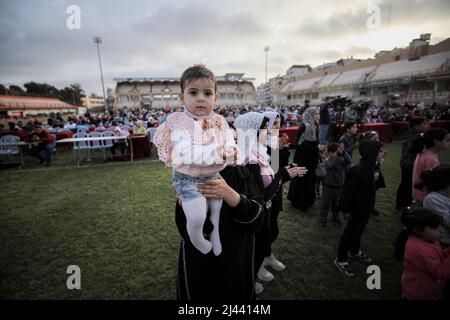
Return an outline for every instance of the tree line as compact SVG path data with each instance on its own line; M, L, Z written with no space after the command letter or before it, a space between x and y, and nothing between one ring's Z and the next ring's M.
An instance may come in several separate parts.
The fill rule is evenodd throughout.
M62 89L59 89L52 85L45 83L39 83L31 81L24 84L25 91L22 87L15 85L10 85L7 88L4 84L0 84L0 95L22 96L45 97L53 98L57 98L67 103L74 105L81 106L82 104L81 98L85 96L85 93L80 84L76 83Z

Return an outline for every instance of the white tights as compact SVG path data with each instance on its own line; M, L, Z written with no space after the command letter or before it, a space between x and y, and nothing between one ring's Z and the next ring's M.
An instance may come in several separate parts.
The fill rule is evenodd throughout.
M194 247L204 254L208 253L212 249L216 256L220 255L222 248L219 233L219 228L220 212L223 199L206 199L205 196L191 200L182 202L182 207L185 213L187 222L187 232ZM211 212L210 219L214 228L211 234L210 241L206 240L203 235L203 228L206 218L209 204L210 214Z

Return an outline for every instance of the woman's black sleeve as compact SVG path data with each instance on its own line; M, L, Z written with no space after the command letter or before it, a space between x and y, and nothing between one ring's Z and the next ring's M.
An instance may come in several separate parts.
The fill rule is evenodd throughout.
M289 160L290 154L289 148L286 147L286 148L281 149L279 152L279 163L280 167L284 167L288 165L289 164Z
M235 225L243 232L253 232L261 226L264 220L264 211L262 205L264 198L264 191L260 189L259 184L256 179L261 179L259 171L254 171L253 169L258 169L258 166L251 166L253 170L246 167L240 167L236 166L234 170L227 177L227 182L240 196L240 201L236 207L232 208L223 201L223 209L233 220Z
M240 202L236 207L232 208L225 204L225 208L226 214L230 214L237 225L243 230L247 232L253 232L257 230L262 225L264 217L264 213L263 208L261 203L254 199L250 198L243 194L240 194Z
M270 199L277 193L280 188L282 184L290 180L291 180L289 173L287 171L284 167L280 167L278 171L275 175L272 181L265 189L265 201L266 201Z

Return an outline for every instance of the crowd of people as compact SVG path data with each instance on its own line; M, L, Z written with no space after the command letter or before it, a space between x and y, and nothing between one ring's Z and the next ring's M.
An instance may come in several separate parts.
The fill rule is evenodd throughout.
M30 137L26 139L35 143L36 148L30 151L31 155L38 158L40 162L49 165L51 161L51 153L50 149L54 147L49 137L43 137L43 140L37 143L34 132L39 126L44 133L40 132L36 135L46 135L45 131L50 134L58 132L73 131L85 128L93 130L97 129L117 128L117 132L129 127L132 133L146 134L148 128L156 127L165 122L170 115L183 110L181 107L173 109L161 108L130 110L126 108L120 110L95 114L88 112L83 115L70 116L65 121L60 113L51 113L47 121L43 123L35 119L30 119L26 121L8 122L7 127L0 123L0 133L13 134L18 131L26 132ZM363 123L374 123L379 122L388 123L392 121L408 121L415 118L423 118L429 120L450 120L450 103L443 105L407 104L401 105L387 101L383 106L372 105L361 115L349 105L342 111L333 104L333 97L326 97L318 107L320 118L318 128L320 145L325 146L329 128L333 129L330 125L340 121L348 123L354 122ZM308 99L303 105L289 106L277 105L263 106L265 105L227 106L214 105L214 109L216 113L224 117L228 123L233 123L238 116L251 112L276 112L280 118L280 127L286 127L306 124L304 112L312 106ZM115 143L112 151L113 155L119 144L120 150L124 149L123 143ZM348 139L342 141L348 144Z
M9 131L20 130L28 132L34 145L29 152L41 162L50 165L51 152L47 146L51 143L49 133L60 130L76 130L82 127L112 127L119 132L129 131L146 134L148 128L156 127L154 142L160 159L173 170L173 186L177 195L176 222L181 238L178 266L177 296L181 300L222 299L252 300L265 289L262 282L275 279L273 271L283 271L286 266L274 256L272 246L279 234L278 217L283 208L284 184L290 180L287 198L300 213L308 211L316 201L321 201L318 222L324 229L328 223L328 210L332 211L332 223L339 226L345 223L334 262L337 269L347 276L354 276L348 260L370 263L372 259L363 249L363 234L371 216L379 213L375 207L377 190L386 187L382 172L382 165L387 152L375 131L358 135L358 128L350 109L343 125L344 134L333 142L327 129L335 121L337 110L333 109L332 98L328 98L319 106L313 106L306 100L304 106L285 107L281 106L268 107L258 106L232 107L216 106L217 86L214 74L202 65L188 68L181 77L181 99L183 107L173 110L123 110L119 112L72 117L65 122L59 114L52 115L45 125L33 122L10 124ZM449 105L428 107L407 105L397 106L387 103L383 106L368 108L363 122L402 120L409 120L410 130L404 137L400 160L401 182L397 190L396 208L401 214L401 220L405 227L397 241L396 256L403 260L402 290L404 299L440 299L448 296L450 273L449 237L450 217L450 166L440 163L438 153L449 148L450 134L443 128L427 128L427 121L431 119L448 119ZM300 118L293 159L290 164L289 139L286 135L279 136L278 129ZM361 160L352 167L352 162L358 152Z
M83 115L68 116L65 120L60 113L51 113L46 123L33 119L25 121L9 122L7 127L0 125L0 131L11 131L30 128L37 122L41 123L44 129L57 131L72 129L82 126L106 126L111 125L112 121L120 122L126 125L132 126L140 120L145 128L155 127L164 122L171 113L182 111L182 107L174 108L155 107L151 108L139 108L135 110L129 110L126 106L123 110L109 111L93 114L88 111ZM388 101L381 105L371 104L360 118L362 123L388 123L392 121L408 121L412 118L420 117L430 120L450 120L450 102L443 104L434 104L428 105L423 103L415 104L399 104L394 101ZM214 111L225 118L229 123L234 121L238 116L252 111L262 113L268 111L277 112L281 118L280 127L297 126L302 117L305 110L312 106L310 100L305 100L303 104L289 106L281 105L260 105L226 106L220 105L220 101L214 107ZM339 117L340 110L333 105L333 97L326 97L317 107L328 106L327 115L320 111L321 124L336 122ZM357 115L350 105L344 109L346 120L356 121Z
M320 140L320 116L323 109L310 106L304 110L298 132L293 162L289 164L289 151L286 137L278 134L283 115L273 110L261 112L250 110L235 117L233 124L225 122L213 110L216 99L215 76L203 66L195 66L186 70L181 77L184 108L171 115L158 127L155 140L159 157L173 169L173 184L178 197L176 212L177 226L182 238L180 246L177 288L178 298L184 300L253 299L264 290L263 282L275 279L273 271L283 271L286 266L274 256L271 248L279 233L278 217L283 208L283 184L291 181L287 198L299 212L308 211L317 199L321 199L319 223L326 228L328 211L331 207L333 222L337 225L345 224L334 262L338 270L347 276L353 276L348 260L370 263L373 259L361 249L363 234L372 214L376 214L376 190L386 187L382 172L382 164L387 153L376 132L368 132L356 139L358 129L355 122L345 121L345 132L338 141L328 141L328 136L323 134L324 144ZM402 151L402 155L416 152L410 176L411 184L398 193L409 192L411 199L397 205L405 228L398 237L396 255L403 259L404 267L402 278L403 299L440 299L447 296L450 267L447 245L440 236L444 229L449 227L450 213L450 191L449 166L440 165L437 153L448 148L450 134L443 128L428 129L424 124L424 135L403 142L409 151ZM413 117L411 123L412 130L418 130L417 123L425 124L426 118ZM360 162L352 166L352 158L356 156L355 149L360 154ZM233 131L234 141L223 133L224 129ZM272 167L273 154L278 154L278 166Z
M21 140L29 143L28 148L28 154L38 159L40 164L50 166L52 161L52 152L56 147L56 135L58 132L87 133L94 131L104 132L109 131L116 136L128 136L131 134L148 136L147 125L141 120L135 118L131 119L126 116L121 118L115 116L110 122L108 117L102 118L101 122L97 117L91 117L89 114L84 117L71 117L65 122L59 114L52 114L45 124L37 120L29 120L26 124L22 121L8 123L8 129L0 128L0 135L8 135L19 136ZM116 150L120 149L122 155L126 154L127 140L118 140L113 142L110 148L112 156L116 156Z

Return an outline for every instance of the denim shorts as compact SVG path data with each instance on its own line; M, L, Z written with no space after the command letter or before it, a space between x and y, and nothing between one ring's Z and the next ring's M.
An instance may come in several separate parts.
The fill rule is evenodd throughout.
M179 198L183 201L187 201L202 197L205 197L202 193L198 191L197 186L199 184L203 184L210 180L218 179L220 177L219 173L212 176L204 177L193 177L179 172L173 171L173 185L175 188Z

